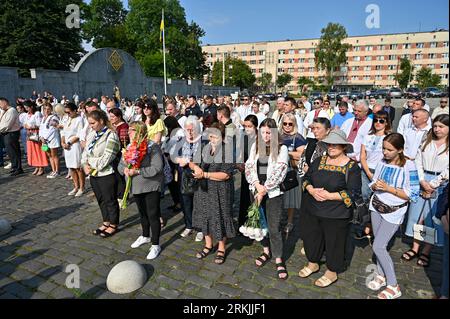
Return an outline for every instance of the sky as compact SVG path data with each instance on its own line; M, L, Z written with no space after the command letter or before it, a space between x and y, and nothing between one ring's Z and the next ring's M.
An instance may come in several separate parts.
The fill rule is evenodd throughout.
M349 36L426 31L432 31L436 29L449 29L449 0L443 0L340 0L237 0L180 0L181 5L185 8L187 22L194 21L202 27L206 33L202 40L202 44L214 44L302 39L319 38L321 33L321 29L331 22L340 23L345 27ZM366 7L372 4L379 6L380 19L379 28L370 28L366 27L366 21L371 12L366 12ZM124 6L128 8L128 0L123 0Z

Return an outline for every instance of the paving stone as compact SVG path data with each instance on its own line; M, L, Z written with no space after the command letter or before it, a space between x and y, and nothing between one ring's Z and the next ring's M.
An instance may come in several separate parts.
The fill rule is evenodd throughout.
M212 288L221 294L233 298L239 297L240 296L242 292L241 289L229 285L223 284L217 284Z
M159 287L157 291L156 291L159 296L166 299L177 299L180 294L181 293L177 291L172 289L167 289L163 287Z

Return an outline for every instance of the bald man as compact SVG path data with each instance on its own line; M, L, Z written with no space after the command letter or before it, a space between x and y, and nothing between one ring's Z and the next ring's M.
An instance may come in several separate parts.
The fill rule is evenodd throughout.
M429 122L430 116L429 112L424 109L420 109L415 111L412 115L412 120L413 126L405 130L403 135L405 140L405 146L404 153L410 160L415 160L420 147L423 142L426 138L427 134L432 127Z
M413 114L416 110L425 109L425 101L422 99L416 99L413 104L411 108L411 113L403 115L400 120L397 130L398 133L404 135L406 129L414 127L412 119L413 118ZM431 118L428 119L428 123L431 127Z

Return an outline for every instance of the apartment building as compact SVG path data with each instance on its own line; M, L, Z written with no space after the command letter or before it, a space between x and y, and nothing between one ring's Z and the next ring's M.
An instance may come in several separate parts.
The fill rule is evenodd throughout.
M347 53L348 61L335 75L335 84L339 89L347 88L362 89L372 87L389 88L397 85L394 77L400 70L400 58L407 57L414 63L414 74L425 65L442 78L442 85L449 85L449 30L437 30L439 31L394 34L386 34L349 37L343 41L352 45L352 49ZM215 63L221 62L228 56L244 60L250 67L257 78L263 73L271 73L273 79L284 72L293 75L293 81L287 86L288 90L294 92L300 90L297 83L298 77L305 77L318 82L325 72L318 72L315 67L315 49L319 42L319 38L302 40L270 41L264 42L209 45L202 46L207 55L207 64L211 71ZM206 83L211 76L206 76Z

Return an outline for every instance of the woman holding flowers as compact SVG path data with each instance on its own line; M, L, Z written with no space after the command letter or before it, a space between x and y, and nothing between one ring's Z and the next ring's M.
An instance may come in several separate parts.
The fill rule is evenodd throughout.
M202 154L202 160L200 166L190 161L189 166L193 173L194 178L199 181L197 190L194 195L193 226L201 230L204 235L205 241L205 247L195 256L199 259L205 258L213 249L213 239L218 240L218 248L214 263L218 264L224 264L226 252L225 247L227 238L232 238L236 235L233 221L231 195L233 188L233 172L235 165L231 162L227 163L226 159L233 157L227 155L227 151L232 152L232 148L227 148L223 142L225 135L225 126L221 123L213 123L207 130L209 143L204 148Z
M286 280L288 276L285 264L283 260L283 245L282 234L280 224L283 208L283 193L280 189L280 185L286 177L288 166L289 156L287 147L282 144L281 136L279 134L276 121L272 119L265 119L260 125L256 142L252 147L248 161L246 162L245 169L246 178L258 204L263 208L267 217L268 230L270 241L267 237L262 240L263 250L263 254L256 259L256 267L263 267L271 258L273 253L276 259L278 278L282 280Z
M120 211L117 199L117 184L112 163L120 149L120 144L118 136L114 131L106 115L103 111L95 110L87 115L89 124L92 130L86 138L86 147L82 155L81 164L86 175L90 175L90 182L101 210L103 221L103 225L93 232L95 235L99 235L104 238L110 237L116 233L119 222L119 213Z
M142 229L142 234L130 247L137 248L148 243L152 243L147 259L151 260L159 256L161 249L159 243L161 229L160 218L160 201L161 187L164 181L163 166L164 164L160 147L154 141L147 141L147 126L142 122L131 122L128 129L129 137L131 142L125 150L118 168L120 174L126 175L127 181L127 185L124 196L125 206L129 190L133 194L139 211Z

